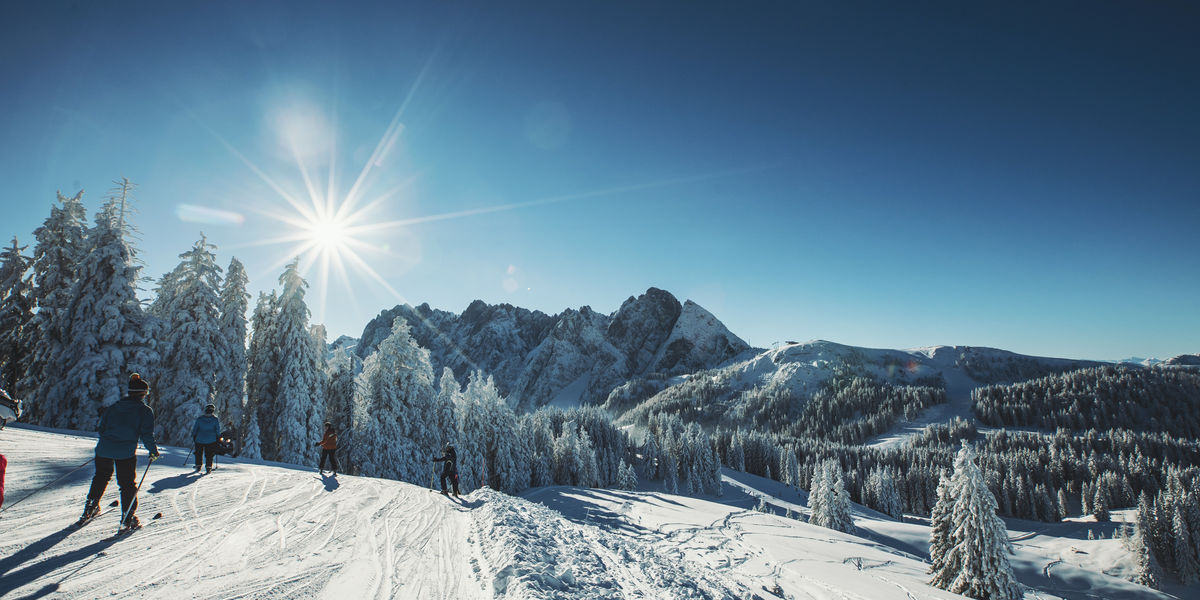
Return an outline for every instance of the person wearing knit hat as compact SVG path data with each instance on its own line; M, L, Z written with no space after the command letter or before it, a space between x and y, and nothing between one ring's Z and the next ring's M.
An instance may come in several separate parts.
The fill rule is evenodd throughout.
M133 373L130 377L128 387L129 394L148 394L150 390L150 386L146 381L142 379L139 373Z
M144 401L151 386L135 372L129 379L127 395L106 409L101 416L95 453L95 472L79 524L88 522L99 513L99 502L115 471L120 490L123 520L121 524L123 528L134 529L141 526L135 513L137 508L136 493L137 443L139 439L149 452L151 462L160 457L154 436L154 412Z
M207 474L213 470L213 461L220 430L220 424L215 414L215 405L207 404L203 414L197 418L194 424L192 435L195 448L195 460L194 469L199 472L201 464L201 456L203 455Z

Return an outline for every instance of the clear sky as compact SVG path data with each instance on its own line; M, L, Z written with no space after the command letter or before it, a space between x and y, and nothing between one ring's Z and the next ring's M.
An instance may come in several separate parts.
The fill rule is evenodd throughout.
M1109 359L1200 352L1200 10L1194 2L977 3L973 2L257 2L5 2L0 9L0 235L26 240L48 214L56 190L84 193L93 213L116 177L137 182L139 246L147 277L160 278L202 232L216 245L222 266L234 255L247 264L253 292L273 287L284 262L304 247L314 318L336 334L358 335L369 318L402 301L460 312L475 298L552 312L585 305L606 313L653 285L700 303L753 345L818 338L871 347L906 348L942 344L985 345L1038 355Z

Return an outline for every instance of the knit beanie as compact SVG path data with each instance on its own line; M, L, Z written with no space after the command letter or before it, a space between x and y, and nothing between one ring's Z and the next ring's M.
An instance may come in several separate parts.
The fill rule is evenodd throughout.
M146 381L141 378L140 374L134 372L130 377L128 387L128 391L131 393L149 393L150 387Z

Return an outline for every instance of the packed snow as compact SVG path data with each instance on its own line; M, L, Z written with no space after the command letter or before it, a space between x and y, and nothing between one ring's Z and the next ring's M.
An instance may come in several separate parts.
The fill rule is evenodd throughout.
M920 519L895 520L854 504L854 535L807 524L807 494L773 481L725 470L723 495L695 498L656 492L662 482L649 482L635 492L569 487L534 488L517 498L482 488L456 499L399 481L316 473L314 468L222 457L215 472L202 476L184 464L186 449L168 448L147 473L138 512L146 527L124 538L112 539L120 511L107 505L118 496L114 480L101 504L107 512L81 529L73 530L92 472L93 436L12 425L0 434L0 450L9 458L5 509L0 515L0 595L16 598L389 598L466 598L541 599L648 598L870 599L961 598L927 585L928 524ZM1131 569L1128 555L1112 537L1113 525L1078 520L1059 524L1007 521L1016 552L1011 560L1027 599L1171 598L1115 577ZM1106 539L1088 540L1088 532L1102 533Z

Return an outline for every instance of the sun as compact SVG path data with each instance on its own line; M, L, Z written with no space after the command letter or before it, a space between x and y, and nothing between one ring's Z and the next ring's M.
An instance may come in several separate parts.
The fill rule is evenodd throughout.
M349 224L338 218L318 218L310 221L305 228L309 239L307 241L320 250L336 254L347 249L351 237Z

